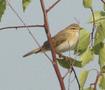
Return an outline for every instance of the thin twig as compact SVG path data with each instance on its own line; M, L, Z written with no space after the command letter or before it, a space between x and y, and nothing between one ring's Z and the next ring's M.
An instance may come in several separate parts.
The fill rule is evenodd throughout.
M69 63L70 65L68 71L70 71L72 74L72 69L73 65L71 65L71 60ZM70 75L69 73L68 85L68 90L70 90ZM70 53L70 42L68 40L69 49L68 54L69 52L69 58L71 56Z
M58 4L61 0L58 0L50 6L46 11L47 12L48 12Z
M96 80L94 84L93 90L96 90L97 85L100 75L97 75Z
M77 76L74 68L72 66L72 71L73 71L77 82L79 90L80 90L80 84Z
M97 84L99 79L102 74L98 73L100 74L97 74L96 79L94 83L90 84L91 88L93 85L93 90L97 90L96 87L97 89Z
M79 89L80 90L80 84L77 76L75 71L74 66L73 68L74 63L72 63L69 69L71 69L71 73L73 70L74 74L74 75L76 79ZM69 50L70 48L70 43L68 41L69 46ZM69 51L69 57L70 55L70 49ZM70 87L68 87L68 90L69 90ZM70 86L70 81L69 84ZM71 62L70 61L70 63L71 63ZM69 79L70 79L70 78L69 77Z
M64 80L69 73L69 69L64 76L62 77Z
M69 73L71 76L72 71L73 70L69 69L68 70L64 76L62 77L64 80Z
M70 75L69 73L68 85L68 90L70 90ZM71 71L72 71L72 70L71 69Z
M35 37L30 30L28 26L27 28L27 26L22 19L15 10L9 2L10 1L6 0L8 4L11 9L16 15L23 24L25 26L19 26L22 27L26 27L30 35L34 41L38 46L40 48L41 47L39 43L38 42ZM52 64L52 61L48 55L44 52L43 53L48 59ZM44 27L43 25L39 25L37 26ZM11 26L10 28L12 28ZM34 24L34 26L35 26L35 25ZM16 27L15 26L15 28L16 28ZM4 27L4 29L5 29L5 28ZM6 29L7 29L7 28L6 27Z
M92 14L93 22L93 24L91 36L91 40L90 44L91 42L91 47L93 47L94 43L93 45L94 41L94 34L96 25L95 24L95 17L94 12L92 6L90 9Z
M103 0L100 1L104 4L105 4L105 1Z
M22 26L12 26L0 28L0 30L2 30L7 29L5 30L9 29L13 29L16 28L14 29L23 28L31 28L40 27L44 27L44 25L25 25L27 26L24 25Z
M40 0L41 6L43 12L44 20L45 30L49 44L50 44L51 50L53 61L53 66L57 76L60 84L61 90L65 90L65 87L64 82L62 77L58 66L56 60L56 54L55 49L52 44L52 41L50 32L48 20L48 16L46 10L44 2L44 0Z

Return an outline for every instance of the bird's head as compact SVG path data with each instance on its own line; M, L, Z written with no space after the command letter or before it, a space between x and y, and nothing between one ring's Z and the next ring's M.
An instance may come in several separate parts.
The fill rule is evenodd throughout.
M80 28L79 24L74 23L69 26L67 27L71 30L80 30Z

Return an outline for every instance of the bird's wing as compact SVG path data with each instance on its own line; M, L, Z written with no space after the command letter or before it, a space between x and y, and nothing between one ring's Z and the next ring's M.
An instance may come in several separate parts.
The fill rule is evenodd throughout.
M68 36L70 36L70 34L66 32L62 31L60 32L53 37L52 38L52 42L54 47L60 46L59 45L67 40ZM50 50L50 46L48 41L45 41L42 47L42 48L46 48L44 49Z
M59 32L58 34L54 36L52 41L53 41L56 47L60 45L62 43L66 41L68 37L68 35L71 35L66 32L61 32L63 31Z

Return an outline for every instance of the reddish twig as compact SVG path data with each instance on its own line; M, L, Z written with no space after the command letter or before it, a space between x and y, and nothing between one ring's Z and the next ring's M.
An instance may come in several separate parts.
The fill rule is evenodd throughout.
M61 88L61 90L65 90L65 88L62 76L61 75L61 74L56 61L56 53L54 48L52 44L51 34L50 33L48 21L48 17L45 7L44 1L42 0L40 0L42 11L43 11L44 19L45 30L49 44L50 44L51 50L53 61L53 66L59 81Z
M94 43L93 45L94 41L94 36L95 26L96 28L95 23L95 17L94 12L92 8L92 6L90 9L92 14L93 22L93 24L91 36L91 47L93 47Z
M103 0L100 1L104 4L105 4L105 1Z
M26 26L22 25L24 26L13 26L0 28L0 30L9 29L13 29L16 28L14 29L23 28L29 28L40 27L44 27L44 25L24 25Z
M98 74L96 77L96 79L94 83L90 84L91 88L93 85L93 90L97 90L97 84L99 79L101 75L102 74Z
M61 0L57 0L56 2L49 7L46 11L47 12L49 12L54 6L58 4Z
M12 10L24 25L25 26L18 26L8 27L0 28L0 30L8 29L17 28L15 29L20 28L27 28L30 34L36 43L35 39L36 41L35 36L34 38L30 30L29 31L29 27L44 27L45 29L46 34L50 45L51 46L51 50L53 59L53 66L57 75L59 82L60 82L61 90L65 90L65 88L62 76L61 76L56 60L56 53L54 48L52 44L51 36L49 30L48 20L47 13L49 11L60 1L62 0L59 0L56 2L50 7L46 10L45 7L43 0L40 0L41 5L44 17L44 25L29 25L27 26L23 21L18 14L14 9L14 7L13 9L11 5L7 0L8 4Z

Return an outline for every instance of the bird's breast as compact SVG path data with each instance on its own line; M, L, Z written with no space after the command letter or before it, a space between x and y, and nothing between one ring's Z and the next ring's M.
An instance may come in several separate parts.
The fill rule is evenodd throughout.
M59 46L56 47L56 52L60 53L58 52L64 52L69 50L73 50L75 47L79 39L79 32L76 32L72 34L73 35L68 36L67 40L59 45Z

